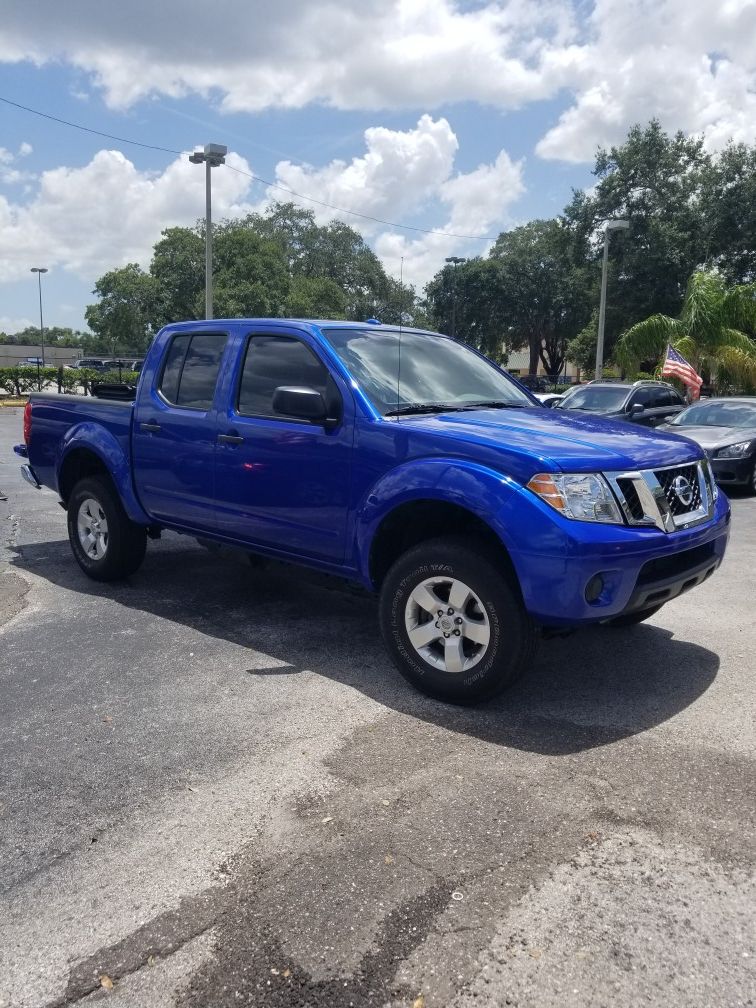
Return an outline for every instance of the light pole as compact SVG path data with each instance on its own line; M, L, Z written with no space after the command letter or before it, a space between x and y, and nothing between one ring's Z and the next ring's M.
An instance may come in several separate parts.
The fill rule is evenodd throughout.
M225 163L225 156L228 150L227 146L216 144L206 144L203 151L195 151L188 159L196 165L204 162L206 179L206 232L205 237L206 251L206 261L205 296L206 308L205 315L206 319L213 319L212 261L212 227L211 204L211 168L219 166Z
M625 220L610 220L605 223L603 253L601 287L596 356L595 379L601 379L603 369L604 337L606 302L608 256L610 231L629 229L629 222Z
M464 257L451 256L445 258L445 262L453 265L452 278L452 312L451 337L455 339L456 323L456 307L457 267L461 264L467 261Z
M41 346L42 366L45 366L45 348L44 337L43 316L41 286L41 274L48 272L48 268L40 268L36 267L29 270L33 273L36 273L38 278L39 309L40 319L40 340ZM37 360L38 382L39 389L41 392L41 379L39 357Z

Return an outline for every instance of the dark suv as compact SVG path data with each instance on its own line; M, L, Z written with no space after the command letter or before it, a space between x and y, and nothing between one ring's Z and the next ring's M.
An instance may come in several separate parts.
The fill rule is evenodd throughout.
M658 381L618 382L593 381L569 391L555 407L559 409L585 411L650 427L654 427L673 418L686 406L686 402L677 390L670 384Z

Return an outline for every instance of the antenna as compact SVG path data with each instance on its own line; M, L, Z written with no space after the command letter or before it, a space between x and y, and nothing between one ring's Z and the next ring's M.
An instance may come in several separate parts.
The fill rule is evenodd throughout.
M401 365L402 320L403 316L402 306L403 294L403 255L400 259L400 281L399 304L399 326L398 349L397 391L397 409L399 409Z

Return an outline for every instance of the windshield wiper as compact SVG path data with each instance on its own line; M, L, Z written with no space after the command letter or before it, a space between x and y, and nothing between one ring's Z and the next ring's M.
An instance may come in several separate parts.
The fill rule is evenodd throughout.
M386 412L383 416L393 416L428 413L436 413L454 411L458 411L466 407L440 403L416 403L396 408Z
M465 404L466 405L458 408L467 410L471 409L494 408L508 409L509 408L516 409L529 407L531 403L517 403L508 401L492 400Z

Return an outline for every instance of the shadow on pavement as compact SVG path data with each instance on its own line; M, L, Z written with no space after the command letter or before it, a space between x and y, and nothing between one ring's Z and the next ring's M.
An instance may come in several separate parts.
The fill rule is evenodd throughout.
M257 569L216 556L179 537L169 536L158 544L151 544L144 566L128 583L100 584L87 579L75 564L66 540L19 546L13 564L67 590L105 599L252 650L245 677L294 675L305 670L353 687L389 709L487 742L539 754L566 755L616 741L665 722L693 703L712 683L719 668L719 656L701 646L676 639L670 631L651 624L621 630L599 627L580 632L569 638L543 642L531 672L511 690L487 706L474 709L453 708L425 698L404 683L386 656L377 623L376 602L370 595L348 591L340 582L276 562ZM261 653L281 664L277 668L254 660Z

